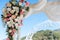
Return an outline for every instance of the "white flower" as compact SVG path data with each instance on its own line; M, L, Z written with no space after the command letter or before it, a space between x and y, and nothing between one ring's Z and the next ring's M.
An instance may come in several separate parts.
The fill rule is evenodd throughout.
M17 8L13 6L13 10L15 10Z
M16 7L15 10L18 11L19 11L19 7Z
M10 11L11 9L12 8L7 8L7 11Z
M19 25L18 27L18 23L15 23L16 28L18 29Z
M25 11L25 9L22 9L22 11Z
M11 25L15 24L12 19L10 22Z
M19 21L20 20L24 19L23 18L23 15L20 15Z
M13 24L15 24L11 18L10 17L10 21L7 22L7 24L10 28Z
M15 5L16 3L16 1L12 1L12 4Z
M9 33L13 32L11 31L13 30L9 30Z
M20 17L17 17L17 19L18 21Z
M18 19L16 17L15 21L18 22Z
M9 10L11 11L9 12L13 14L15 11L16 10Z
M17 16L19 12L20 11L16 11L15 15Z
M11 27L10 21L7 22L8 27Z
M7 3L6 5L7 7L11 7L11 3Z
M2 11L4 13L6 13L6 8L3 8Z
M19 5L22 5L21 1L20 3L19 1Z

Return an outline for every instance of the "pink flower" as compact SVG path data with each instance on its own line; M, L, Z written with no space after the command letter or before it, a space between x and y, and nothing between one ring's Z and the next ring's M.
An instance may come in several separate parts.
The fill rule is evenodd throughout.
M14 25L12 25L12 28L14 28Z
M12 33L9 35L13 36L14 34L14 32L10 32Z
M18 24L18 26L22 26L24 24L20 23L22 24Z
M23 25L23 22L22 24L23 20L21 20L21 25Z
M13 29L10 35L14 36L13 35L15 34L16 30L17 29Z
M23 3L24 1L25 0L21 0L19 1Z
M8 37L6 40L10 40Z
M7 18L6 18L7 21L11 19Z
M27 1L25 5L28 6L31 4L28 2Z
M9 14L8 12L7 17L11 16L10 12Z
M18 24L18 26L22 26L23 25L22 21L24 20L20 20L20 24Z
M24 10L20 10L20 14L24 14Z
M6 22L10 20L9 18L5 18L4 21Z
M23 21L24 20L21 20L21 24Z
M20 24L17 25L20 26Z
M11 30L15 33L16 31L16 29Z

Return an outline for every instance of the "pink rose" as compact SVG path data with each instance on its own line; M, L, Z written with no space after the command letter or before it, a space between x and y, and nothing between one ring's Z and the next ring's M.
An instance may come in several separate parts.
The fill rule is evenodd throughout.
M10 40L8 37L6 40Z
M4 21L6 22L10 20L9 18L5 18Z
M8 12L7 17L11 16L10 12L9 14Z
M24 1L25 0L21 0L19 1L23 3Z
M12 25L12 28L14 28L14 25Z
M14 32L10 32L12 33L9 35L13 36L14 34Z
M20 14L24 14L24 11L22 10L21 9Z
M16 29L11 30L15 33L16 31Z
M27 1L25 5L28 6L31 4L28 2Z

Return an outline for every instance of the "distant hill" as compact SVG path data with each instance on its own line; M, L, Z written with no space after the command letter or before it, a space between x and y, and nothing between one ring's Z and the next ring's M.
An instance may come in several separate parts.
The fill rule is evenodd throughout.
M60 29L56 29L55 31L60 31Z
M60 40L60 29L58 29L53 31L49 30L44 30L38 31L33 35L32 40ZM26 37L21 38L24 40L25 38Z
M59 30L57 31L46 30L44 31L39 31L35 34L34 35L32 39L35 40L60 40L60 34Z

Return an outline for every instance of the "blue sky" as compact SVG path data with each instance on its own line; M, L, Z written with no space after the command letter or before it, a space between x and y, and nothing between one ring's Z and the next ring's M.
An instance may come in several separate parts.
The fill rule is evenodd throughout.
M34 14L27 18L27 19L23 20L23 26L21 27L21 36L24 36L27 35L27 33L30 33L31 31L33 31L33 26L34 28L39 28L40 27L41 30L43 30L43 29L49 29L49 30L53 30L57 28L57 29L60 28L60 27L54 27L54 26L51 27L47 27L47 26L46 27L40 27L42 22L42 25L50 22L49 21L48 22L45 22L45 21L49 20L47 16L44 12L40 12L40 13ZM0 16L0 40L3 40L6 37L6 33L5 30L6 30L6 28L4 28L3 24L1 19L1 16ZM2 8L5 7L5 5L9 0L0 0L0 15L2 14ZM34 3L38 2L37 0L26 0L29 1L31 4L34 4ZM53 23L53 25L55 25L56 23L55 22L52 22ZM60 23L59 23L56 26L58 26L59 25L60 26ZM38 24L40 24L39 26ZM44 22L45 22L45 23ZM37 26L36 25L37 25ZM45 26L45 25L44 26ZM49 28L50 28L50 29Z

